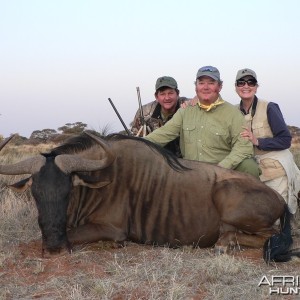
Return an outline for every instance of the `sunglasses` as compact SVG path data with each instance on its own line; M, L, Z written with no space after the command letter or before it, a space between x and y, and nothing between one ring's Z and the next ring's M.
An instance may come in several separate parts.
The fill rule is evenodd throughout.
M246 82L247 83L249 87L253 87L256 86L257 82L256 80L252 79L244 80L243 78L242 80L238 80L237 79L236 84L238 87L242 87L245 86Z

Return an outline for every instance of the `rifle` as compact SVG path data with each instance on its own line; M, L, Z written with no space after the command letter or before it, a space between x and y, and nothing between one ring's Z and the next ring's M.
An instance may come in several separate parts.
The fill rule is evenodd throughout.
M138 99L139 104L140 116L141 121L142 125L138 131L139 132L135 135L138 136L139 136L142 131L143 133L143 137L147 135L147 129L150 134L151 130L149 126L148 127L146 122L147 121L145 121L143 112L141 100L140 91L139 87L136 87Z
M132 135L131 133L125 124L119 113L113 103L111 99L109 97L108 99L109 101L114 110L123 126L128 135Z

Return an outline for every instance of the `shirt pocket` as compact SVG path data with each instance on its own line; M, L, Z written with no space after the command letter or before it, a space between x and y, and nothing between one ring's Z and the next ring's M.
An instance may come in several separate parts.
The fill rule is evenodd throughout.
M184 124L183 127L183 135L184 143L186 144L190 144L196 141L196 126L194 125Z
M226 140L227 134L225 130L222 127L216 126L213 124L209 124L207 130L206 142L206 146L210 148L223 148L224 143L226 143L227 145Z
M252 128L254 135L259 137L262 136L263 136L264 130L264 123L262 122L254 122L256 123L252 123Z
M270 180L281 177L285 176L286 174L285 170L279 161L275 160L271 158L263 158L265 159L260 159L259 164L260 167L262 171L262 175L260 177L261 181L265 181Z

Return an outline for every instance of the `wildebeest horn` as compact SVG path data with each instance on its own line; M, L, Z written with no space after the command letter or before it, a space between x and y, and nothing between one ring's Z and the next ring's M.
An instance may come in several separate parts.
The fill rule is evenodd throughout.
M0 174L11 175L29 174L33 174L39 171L41 167L45 164L46 158L41 155L37 155L39 156L32 157L24 160L15 164L7 165L0 165Z
M7 138L3 141L2 142L0 145L0 152L2 148L13 138L18 134L14 134L12 135L11 136Z
M39 171L40 168L45 164L45 160L47 160L42 156L34 156L36 157L29 158L23 161L19 162L15 164L7 165L0 165L0 174L11 175L30 174L34 174L34 173ZM13 138L18 134L13 134L8 138L3 141L0 145L0 150Z
M66 154L58 155L55 159L56 164L62 171L66 173L70 173L74 171L94 171L102 169L112 164L116 157L116 156L110 148L107 143L91 133L84 132L96 141L104 150L106 155L103 159L99 160L94 160L83 158L78 155L70 154Z

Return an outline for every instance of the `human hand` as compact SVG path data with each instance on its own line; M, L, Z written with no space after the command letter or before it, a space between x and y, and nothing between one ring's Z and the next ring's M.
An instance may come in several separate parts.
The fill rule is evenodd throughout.
M254 135L252 131L248 128L247 127L243 127L244 130L239 134L244 138L247 139L251 142L252 142L253 145L258 146L259 144L258 140Z
M189 106L195 106L197 104L198 100L194 99L189 100L185 101L179 106L184 109Z

